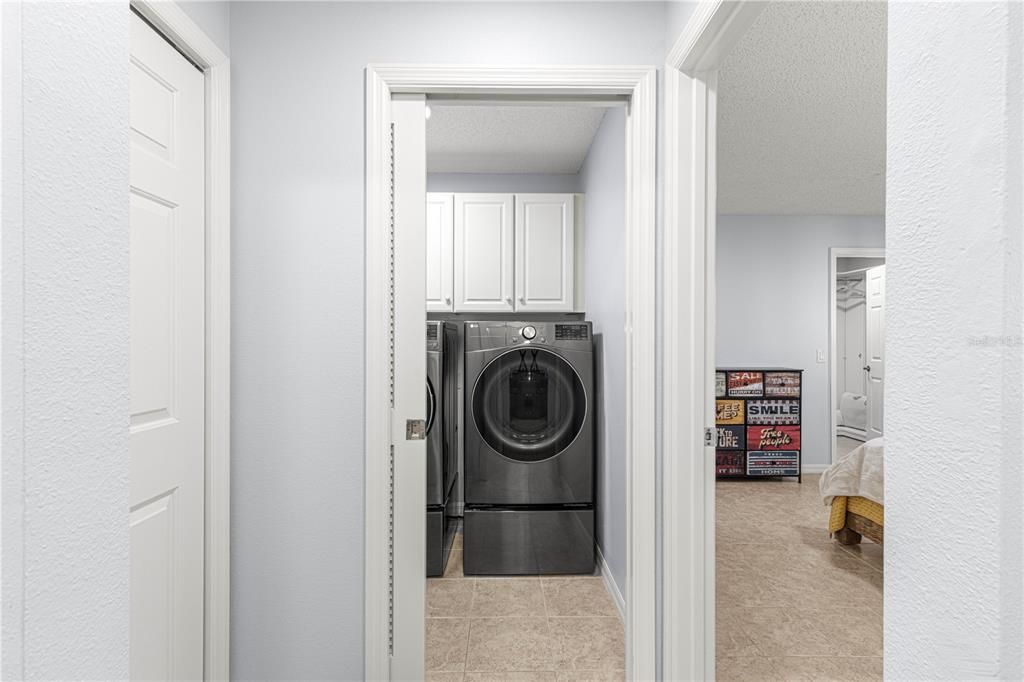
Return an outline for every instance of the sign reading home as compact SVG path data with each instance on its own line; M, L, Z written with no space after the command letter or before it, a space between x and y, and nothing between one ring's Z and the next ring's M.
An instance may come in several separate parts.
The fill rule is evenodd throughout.
M748 400L746 406L748 423L758 425L773 425L800 424L800 400Z
M726 397L727 384L726 381L726 372L716 372L716 397L719 398Z
M778 426L770 425L768 426L747 426L746 443L746 450L800 450L800 426Z
M744 371L728 372L728 397L759 397L763 395L763 384L764 378L762 372Z
M748 451L747 456L747 468L746 472L748 476L799 476L799 453L794 451L789 452L785 451L778 452Z
M744 400L716 400L716 424L723 425L736 424L741 426L744 422Z
M744 449L744 426L717 426L717 448L722 449Z
M765 397L799 397L801 389L801 374L798 372L770 372L765 374Z

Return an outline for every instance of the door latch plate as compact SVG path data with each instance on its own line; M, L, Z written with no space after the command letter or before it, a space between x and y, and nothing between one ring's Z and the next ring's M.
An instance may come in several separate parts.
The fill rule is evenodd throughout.
M410 441L421 440L425 440L426 430L426 420L422 419L408 419L406 422L406 440Z
M706 427L704 433L704 446L709 447L714 446L715 444L716 429L713 427Z

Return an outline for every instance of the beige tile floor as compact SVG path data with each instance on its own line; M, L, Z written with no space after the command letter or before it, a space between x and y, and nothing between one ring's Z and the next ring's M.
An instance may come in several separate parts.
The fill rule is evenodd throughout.
M882 547L866 540L857 547L844 547L829 539L827 531L828 510L822 504L818 489L818 476L807 475L801 484L785 481L722 481L717 483L717 621L716 644L717 679L722 682L738 680L882 680Z
M600 577L582 576L502 578L475 578L462 575L462 537L458 535L443 578L428 579L427 593L426 648L427 681L432 682L553 682L623 680L625 663L623 628L618 612Z

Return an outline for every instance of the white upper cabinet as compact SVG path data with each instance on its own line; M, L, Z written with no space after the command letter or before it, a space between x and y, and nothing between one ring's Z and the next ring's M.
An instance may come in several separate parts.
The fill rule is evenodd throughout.
M516 266L515 289L515 310L525 312L569 312L574 310L574 230L574 194L516 194L515 199L515 258Z
M454 254L454 198L452 194L436 193L427 193L426 227L426 310L434 312L449 312L453 310L454 286L453 258Z
M514 312L514 277L513 194L454 194L455 232L455 312Z

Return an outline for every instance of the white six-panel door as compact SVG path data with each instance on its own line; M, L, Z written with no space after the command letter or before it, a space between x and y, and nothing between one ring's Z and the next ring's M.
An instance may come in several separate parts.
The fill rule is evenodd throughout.
M514 252L513 194L455 194L455 312L509 312L513 311Z
M884 346L885 330L885 265L869 269L866 273L866 363L864 371L866 375L868 408L867 413L867 439L882 437L884 430L884 394L885 360Z
M164 680L203 679L204 536L204 319L205 315L204 76L134 13L131 18L130 98L130 317L131 321L130 452L131 613L130 670L133 680Z
M574 196L570 194L516 194L515 199L515 266L516 310L527 312L566 312L574 310Z
M440 311L449 312L453 310L454 280L453 271L454 239L454 198L452 194L438 193L427 193L426 232L426 311Z

